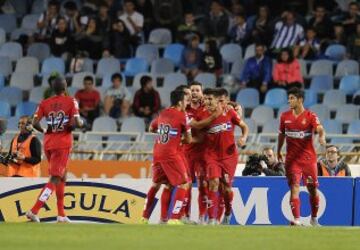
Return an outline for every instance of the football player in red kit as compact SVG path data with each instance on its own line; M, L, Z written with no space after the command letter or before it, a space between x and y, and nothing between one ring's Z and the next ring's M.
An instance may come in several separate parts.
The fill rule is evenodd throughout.
M58 77L52 82L52 87L56 95L42 101L39 105L34 115L33 124L35 129L45 134L44 137L44 150L49 163L49 171L50 179L49 181L42 190L34 206L26 214L27 218L35 222L41 222L37 215L39 211L54 191L56 192L58 213L57 222L70 222L69 218L65 216L64 207L64 192L66 177L66 168L72 145L72 134L71 132L74 125L81 127L83 126L83 121L80 117L77 103L75 99L71 97L65 96L66 88L67 85L65 79ZM39 122L43 118L45 118L47 122L47 128L45 129L41 127Z
M277 153L279 161L283 161L281 150L286 138L286 156L285 163L286 175L290 189L291 194L290 199L290 204L294 219L290 224L296 226L301 225L300 218L300 205L299 192L301 179L309 192L311 208L311 217L310 224L314 226L318 225L317 215L319 204L319 197L317 191L318 186L317 171L317 157L313 143L313 138L315 131L319 136L319 144L326 146L325 132L315 113L305 109L303 105L304 99L304 91L297 88L293 88L288 91L288 101L290 110L282 113L280 117L280 123L278 141L278 148Z

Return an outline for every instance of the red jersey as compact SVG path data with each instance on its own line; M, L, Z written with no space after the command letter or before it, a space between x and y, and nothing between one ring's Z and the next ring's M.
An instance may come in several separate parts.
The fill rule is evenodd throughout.
M280 122L279 133L285 134L286 140L286 148L287 152L286 157L286 163L299 162L304 162L309 163L309 161L316 162L317 158L313 143L313 135L316 128L320 123L318 118L315 113L308 110L305 110L297 117L294 115L292 110L288 110L290 111L283 112L280 117Z
M161 112L157 119L154 120L151 124L152 130L157 130L158 136L156 139L154 147L154 161L165 160L175 156L179 154L181 149L180 150L181 139L182 133L186 132L190 132L190 128L187 122L187 118L185 112L180 111L174 108L167 108Z
M79 113L77 101L73 98L68 96L61 95L59 96L57 95L44 100L40 103L36 111L34 116L40 119L45 117L48 127L44 137L44 150L54 149L58 149L71 148L72 144L72 136L71 131L72 121L75 116L79 116Z
M232 157L237 156L238 153L234 135L234 125L240 125L241 119L235 110L231 109L230 110L216 118L207 129L206 144L206 156L216 160L226 159Z
M82 89L76 92L75 97L78 101L81 108L96 108L100 102L100 95L98 91L94 89L94 90L88 92Z

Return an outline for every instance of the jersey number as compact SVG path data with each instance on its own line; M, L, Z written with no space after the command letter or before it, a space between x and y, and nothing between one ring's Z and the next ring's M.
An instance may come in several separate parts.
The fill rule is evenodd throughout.
M160 142L163 144L165 144L169 141L169 137L170 127L169 125L160 124L159 131Z
M59 111L57 112L53 112L49 113L50 123L51 128L52 132L57 132L62 131L64 130L64 126L65 112L63 111Z

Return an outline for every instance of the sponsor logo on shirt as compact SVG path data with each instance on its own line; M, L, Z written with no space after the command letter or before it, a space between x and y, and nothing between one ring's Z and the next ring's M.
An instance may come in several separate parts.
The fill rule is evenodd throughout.
M286 132L285 130L285 135L288 137L296 139L302 139L307 138L312 136L312 133L307 131L291 131L287 130Z
M208 130L208 133L212 134L219 133L225 131L231 131L232 127L232 123L230 122L226 122L228 123L224 123L215 125Z

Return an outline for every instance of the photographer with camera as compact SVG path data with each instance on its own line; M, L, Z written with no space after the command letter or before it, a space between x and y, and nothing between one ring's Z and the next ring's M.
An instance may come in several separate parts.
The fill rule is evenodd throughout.
M262 155L256 154L251 155L245 165L245 167L242 173L243 176L259 176L263 174L267 176L284 176L285 172L284 163L280 162L277 161L274 153L272 149L267 147L263 149Z
M38 138L32 133L33 129L31 124L31 118L28 116L21 116L18 123L19 133L12 139L8 156L5 157L5 161L2 162L8 165L7 174L8 177L39 177L40 175L41 148L41 144Z

